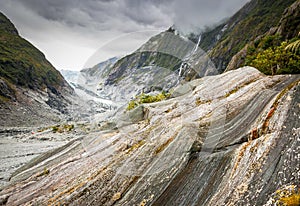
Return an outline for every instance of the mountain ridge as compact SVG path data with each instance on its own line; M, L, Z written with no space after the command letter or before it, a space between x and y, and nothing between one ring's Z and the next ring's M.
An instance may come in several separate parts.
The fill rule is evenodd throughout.
M207 54L194 43L170 30L153 37L138 50L114 62L101 63L93 67L82 71L84 87L78 84L80 90L91 93L93 101L97 95L105 96L113 102L121 103L108 114L97 113L98 105L90 107L84 101L82 109L74 107L73 112L86 117L86 122L78 121L71 125L57 125L44 131L33 131L37 135L24 134L22 138L32 140L52 139L56 131L61 130L61 137L70 136L71 140L63 146L40 155L8 175L5 187L0 189L0 205L115 205L119 206L130 205L181 205L185 206L198 205L212 206L219 205L299 205L299 175L300 97L300 74L266 75L257 68L247 66L223 72L226 61L250 39L238 41L238 37L227 37L231 31L246 32L245 25L238 29L238 19L232 19L232 26L222 25L212 32L211 40L219 35L218 39L208 52L216 52L216 59L219 63L216 68ZM49 94L45 90L42 94L25 87L16 91L31 96L23 101L31 100L46 104ZM244 7L247 11L235 15L245 20L251 12L258 4L269 5L271 1L253 0ZM140 99L130 110L126 107L132 97L141 92ZM236 48L232 54L225 49L227 43ZM230 54L225 59L218 59L220 54ZM153 98L160 91L164 98ZM11 139L20 137L10 134ZM286 2L279 0L275 5ZM274 40L267 38L267 44ZM167 89L171 95L164 95ZM261 13L263 7L256 12Z
M40 122L39 118L47 120L48 113L51 121L58 121L60 114L67 113L67 106L71 103L69 97L73 95L73 90L64 79L62 75L57 71L45 57L46 56L29 42L21 37L13 24L5 15L0 12L0 99L1 108L0 112L3 117L7 117L7 121L1 118L0 122L2 126L7 125L34 125ZM21 107L25 109L23 111L19 111ZM30 116L32 117L33 121L30 121Z

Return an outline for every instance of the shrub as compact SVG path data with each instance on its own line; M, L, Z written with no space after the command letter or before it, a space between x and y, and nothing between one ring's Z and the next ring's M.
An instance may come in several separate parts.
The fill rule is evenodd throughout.
M300 205L300 193L295 193L287 197L281 197L279 201L281 203L284 205L291 206L296 206Z
M57 133L69 132L73 130L74 129L74 125L72 124L64 124L62 125L58 125L52 126L52 129L53 133L54 133L59 132Z
M52 130L55 134L58 130L59 128L59 125L55 126L54 127L53 125Z
M289 44L288 42L284 41L279 44L279 36L267 36L258 43L256 43L257 47L254 45L249 47L246 58L245 64L256 68L262 72L268 75L282 74L291 73L300 73L300 56L295 50L299 48L296 40L295 43Z
M134 100L132 100L128 103L127 110L130 110L141 104L145 103L149 103L158 102L169 98L171 95L170 93L163 91L161 93L154 95L148 95L143 93L137 96L136 97Z
M298 186L292 185L288 185L283 188L276 191L275 194L275 198L273 202L274 203L276 203L273 205L279 205L292 206L296 206L300 205L300 190L296 187Z

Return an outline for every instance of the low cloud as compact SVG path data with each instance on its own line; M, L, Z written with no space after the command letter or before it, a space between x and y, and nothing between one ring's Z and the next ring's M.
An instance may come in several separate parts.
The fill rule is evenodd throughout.
M22 36L29 40L44 52L49 60L59 69L80 69L85 65L85 61L98 49L117 37L131 32L148 31L162 31L174 24L181 30L186 33L195 30L200 30L209 25L214 24L231 15L249 0L212 0L208 1L200 0L142 0L75 0L0 0L0 10L10 18L16 26ZM138 47L141 41L127 41L136 44L132 48ZM150 33L145 32L143 37L145 42L149 37ZM111 57L103 54L101 60Z

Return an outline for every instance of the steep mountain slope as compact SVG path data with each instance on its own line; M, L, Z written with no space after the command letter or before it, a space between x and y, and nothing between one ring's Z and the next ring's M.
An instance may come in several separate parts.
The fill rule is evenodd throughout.
M43 115L43 107L47 108L47 112L54 113L50 110L52 109L56 110L58 113L54 115L49 119L57 119L57 114L65 112L68 102L64 97L71 94L72 90L62 76L46 59L43 53L42 53L30 43L18 35L18 32L12 23L0 12L0 92L1 116L7 118L1 118L0 126L24 124L28 120L29 125L32 124L37 123L39 118L44 116L47 120L47 115ZM30 120L31 114L33 122ZM12 121L16 119L16 123Z
M209 75L217 74L216 70L204 51L198 48L196 44L186 38L174 33L175 32L165 31L151 38L136 51L118 60L110 70L101 79L100 83L102 87L101 91L102 95L106 96L110 99L118 102L123 101L127 101L131 98L143 92L147 93L155 91L167 91L181 82L185 80L189 80Z
M87 90L91 92L95 95L105 99L111 99L109 98L111 97L107 96L107 92L103 88L103 86L107 80L113 68L115 63L120 59L116 57L114 57L99 63L91 68L87 68L80 71L80 75L79 75L77 83L75 85L83 87Z
M300 1L298 0L286 9L283 14L278 24L267 32L265 34L261 35L254 40L247 43L237 54L233 56L226 69L226 70L230 70L235 69L243 65L252 65L256 67L263 67L265 66L254 63L254 65L252 59L260 59L264 61L264 65L268 65L273 61L275 65L279 65L275 67L282 67L274 73L300 73L299 64L296 63L300 61L299 52L293 52L286 49L287 45L300 39L299 33L300 29ZM268 57L264 59L261 57L268 53L272 53L271 56L281 56L281 58L273 58ZM267 74L271 74L270 70L275 70L270 68L266 69L260 68L260 70Z
M209 51L209 55L217 68L219 72L223 72L226 68L232 57L240 51L246 44L269 31L273 27L278 26L281 18L284 14L284 11L297 0L252 0L244 6L244 7L228 20L224 23L210 31L203 34L201 44L200 42L200 47L206 51ZM298 32L294 30L299 24L295 21L298 17L293 20L294 27L285 27L291 32ZM291 34L285 37L291 38Z
M224 72L228 66L228 70L235 69L245 64L245 56L247 53L247 49L246 45L269 32L270 30L281 35L283 39L295 37L299 28L299 10L297 6L293 6L292 12L287 10L294 3L300 2L293 0L280 0L276 1L268 0L264 1L260 0L252 0L233 16L217 27L202 34L199 40L199 35L194 35L189 37L192 41L180 35L172 27L167 31L153 37L135 52L120 59L108 73L105 81L101 80L102 88L102 94L110 99L117 101L127 101L134 96L143 92L149 92L157 90L169 90L181 82L192 79ZM200 49L207 51L208 55L204 52ZM149 76L154 77L149 81ZM147 79L143 78L145 75Z
M141 105L132 111L120 111L108 122L115 125L112 129L91 132L83 139L74 140L64 147L33 160L30 164L35 167L25 166L11 177L11 185L0 192L0 202L5 205L21 205L25 204L42 205L198 205L266 205L282 204L299 196L299 137L299 87L300 75L280 75L269 77L250 67L246 67L219 75L206 77L178 86L176 97L162 102Z

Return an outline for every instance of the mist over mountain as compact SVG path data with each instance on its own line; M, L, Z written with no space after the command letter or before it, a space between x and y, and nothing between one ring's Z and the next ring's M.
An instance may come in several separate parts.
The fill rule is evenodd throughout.
M300 0L251 0L231 17L210 28L196 30L204 24L195 11L203 12L201 6L218 9L216 2L193 1L193 10L183 1L146 1L145 5L138 1L98 1L99 5L105 4L107 9L116 2L118 9L130 4L137 14L129 9L124 17L152 23L151 17L143 16L138 18L139 14L152 9L157 12L171 9L181 17L186 14L187 18L151 37L134 51L120 57L113 57L77 72L61 70L62 75L46 60L44 55L27 41L20 37L15 27L4 15L0 15L0 110L1 114L0 129L0 205L158 205L182 205L186 206L197 205L213 206L226 205L299 205L299 191L300 83L300 49L299 22ZM49 2L36 6L35 1L23 1L24 5L53 21L69 19L68 13L63 12L66 7L77 8L75 4L64 1L53 3L50 8L63 8L51 11L44 8ZM91 7L95 2L79 3L88 13L98 8ZM75 26L85 22L84 18L65 23ZM206 13L208 23L217 20ZM229 1L228 5L221 4L223 9L237 1ZM153 4L161 7L152 8ZM84 16L88 19L93 16Z
M133 32L155 31L157 33L167 29L174 23L182 28L183 31L189 32L217 22L231 15L245 4L249 0L228 0L225 2L217 0L206 1L202 0L188 0L184 1L176 0L147 0L142 2L134 0L115 0L111 1L101 0L87 0L83 1L75 0L74 1L64 0L57 1L47 0L40 1L36 0L1 0L0 5L1 11L8 16L17 26L23 37L29 40L47 55L47 57L56 68L61 69L71 68L77 70L84 68L86 60L98 49L110 41L125 34L129 34ZM134 38L123 43L130 47L135 46L137 49L142 43ZM104 57L100 61L119 55L109 52L102 54ZM143 42L147 41L154 34L144 33Z

